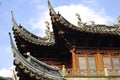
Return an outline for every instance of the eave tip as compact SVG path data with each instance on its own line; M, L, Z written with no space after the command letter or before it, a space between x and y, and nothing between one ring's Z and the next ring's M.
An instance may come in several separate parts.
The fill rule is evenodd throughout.
M13 11L11 11L11 15L13 16Z

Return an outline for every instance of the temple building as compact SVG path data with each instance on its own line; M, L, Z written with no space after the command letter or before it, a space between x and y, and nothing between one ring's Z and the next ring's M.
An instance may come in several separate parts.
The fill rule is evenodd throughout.
M18 25L14 18L13 13L12 16L13 27L12 28L15 41L16 45L14 45L14 41L12 39L11 33L9 33L11 43L11 47L14 55L14 65L16 66L17 76L18 78L19 76L19 80L88 80L89 77L89 80L120 80L120 18L118 18L118 23L113 26L109 26L101 24L102 25L95 24L94 20L90 25L89 23L89 25L82 22L82 21L79 14L76 14L77 17L79 21L78 22L78 26L76 26L72 24L59 13L56 13L49 0L48 0L48 4L49 14L51 18L51 22L53 30L52 33L50 30L48 21L46 26L47 28L45 37L40 37L33 34L20 25Z

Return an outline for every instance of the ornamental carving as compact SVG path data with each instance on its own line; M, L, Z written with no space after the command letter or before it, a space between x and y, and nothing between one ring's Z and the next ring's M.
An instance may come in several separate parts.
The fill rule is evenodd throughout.
M118 26L120 26L120 15L118 18Z

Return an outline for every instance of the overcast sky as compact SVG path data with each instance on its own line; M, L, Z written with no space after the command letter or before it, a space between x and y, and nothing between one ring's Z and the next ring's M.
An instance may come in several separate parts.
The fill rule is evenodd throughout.
M11 49L10 41L9 39L8 32L11 32L12 34L12 26L11 15L11 11L13 11L15 19L16 19L17 23L22 25L23 26L31 32L37 35L42 36L44 35L44 29L46 29L44 22L48 20L51 24L50 20L47 3L47 0L0 0L0 39L0 76L3 76L3 72L7 72L13 65L13 55ZM117 24L117 19L120 14L120 0L50 0L51 3L57 12L59 11L65 18L73 24L77 25L77 19L75 15L77 13L79 13L81 17L83 22L93 21L94 20L96 24L103 24L112 25ZM6 74L6 76L10 76L12 74Z

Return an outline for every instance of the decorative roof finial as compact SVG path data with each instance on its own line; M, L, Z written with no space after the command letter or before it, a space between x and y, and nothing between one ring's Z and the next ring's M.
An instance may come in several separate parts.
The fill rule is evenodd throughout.
M81 21L81 18L79 14L77 12L76 15L79 21Z
M49 3L51 2L48 0L48 4Z
M46 21L45 22L47 29L45 30L46 36L47 39L50 35L50 30L49 23L50 22Z
M76 15L79 21L78 22L79 27L82 27L80 28L84 27L84 24L82 23L80 15L77 13L76 14Z
M13 11L11 11L12 19L13 27L16 28L17 28L18 25L15 20L13 15Z
M13 20L14 19L13 12L14 11L11 11L12 19Z
M55 17L56 13L53 8L49 0L48 1L48 6L50 14L50 15L54 15Z
M12 16L13 15L13 11L11 11Z
M47 21L45 21L46 26L48 30L50 30L49 26L49 22Z
M120 26L120 15L118 18L118 26Z
M95 22L93 21L91 21L91 26L94 27L95 27Z

